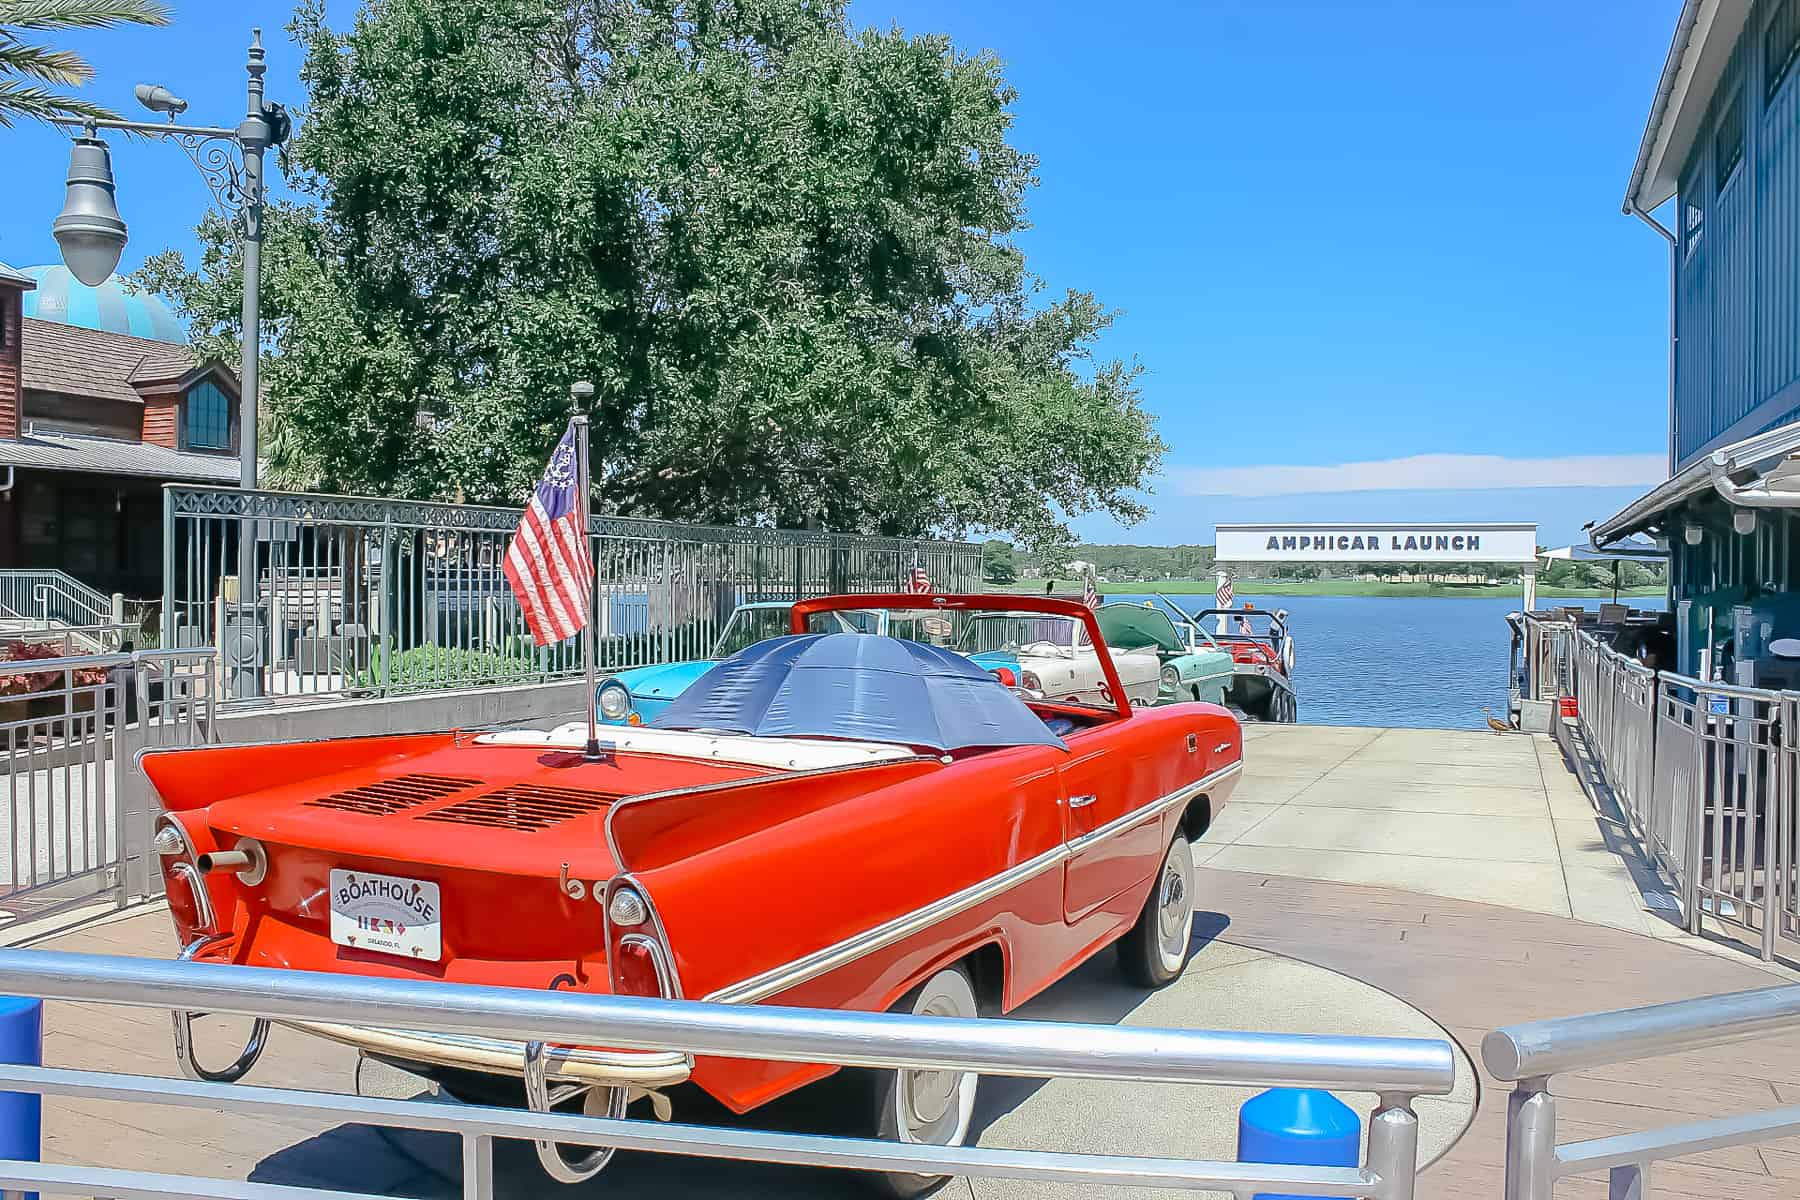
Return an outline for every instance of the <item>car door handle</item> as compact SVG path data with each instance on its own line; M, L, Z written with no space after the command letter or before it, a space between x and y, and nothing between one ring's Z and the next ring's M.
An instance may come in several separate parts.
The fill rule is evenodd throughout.
M1098 798L1096 794L1084 794L1069 797L1068 804L1071 809L1086 807L1095 803Z

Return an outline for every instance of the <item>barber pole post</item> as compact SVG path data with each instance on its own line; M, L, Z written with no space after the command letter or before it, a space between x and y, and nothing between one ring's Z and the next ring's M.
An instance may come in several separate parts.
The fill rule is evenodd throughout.
M1231 573L1221 567L1217 572L1217 577L1214 607L1221 610L1232 608L1234 601ZM1222 610L1216 617L1216 633L1222 637L1228 634L1228 618Z

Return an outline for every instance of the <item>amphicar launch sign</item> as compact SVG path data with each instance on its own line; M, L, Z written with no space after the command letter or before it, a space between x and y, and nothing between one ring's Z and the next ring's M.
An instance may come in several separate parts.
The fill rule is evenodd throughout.
M1364 523L1266 524L1221 524L1216 527L1216 559L1221 562L1306 561L1536 563L1536 523L1410 524Z

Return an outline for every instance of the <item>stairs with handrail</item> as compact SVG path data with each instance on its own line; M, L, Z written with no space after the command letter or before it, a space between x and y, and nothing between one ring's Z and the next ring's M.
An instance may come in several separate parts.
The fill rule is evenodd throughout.
M113 598L58 569L0 569L0 636L61 635L67 652L99 652L118 648L121 617Z

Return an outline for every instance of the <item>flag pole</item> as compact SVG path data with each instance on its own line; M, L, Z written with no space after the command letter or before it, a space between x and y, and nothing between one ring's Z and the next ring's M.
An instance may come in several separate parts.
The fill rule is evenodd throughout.
M571 426L576 446L577 474L576 493L582 516L582 527L585 552L592 556L590 479L589 466L589 422L588 409L594 393L594 384L586 381L576 381L570 385L572 408ZM598 600L598 572L596 563L592 574L582 635L582 654L586 701L587 733L584 757L590 761L601 759L598 731L595 646Z

